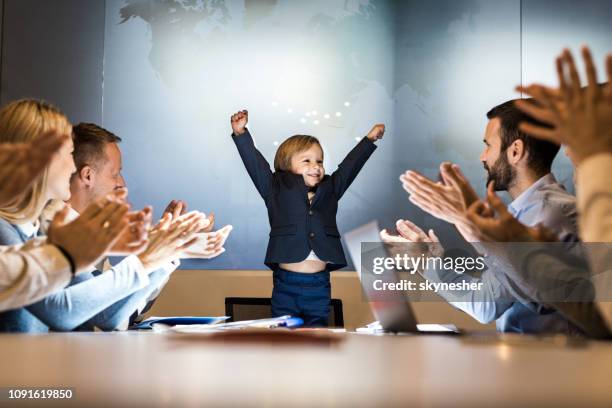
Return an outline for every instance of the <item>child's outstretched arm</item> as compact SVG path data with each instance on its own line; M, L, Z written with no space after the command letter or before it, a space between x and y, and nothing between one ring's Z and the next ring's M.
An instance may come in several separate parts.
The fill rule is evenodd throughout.
M339 200L358 174L361 169L370 156L377 147L374 142L383 137L385 130L385 124L375 124L367 136L362 139L349 153L339 165L337 170L331 175L334 186L335 194Z
M232 137L238 149L238 151L250 177L261 196L265 199L268 195L270 191L273 177L269 164L260 152L256 148L249 132L245 125L248 123L248 111L242 110L231 116L231 124L233 132Z

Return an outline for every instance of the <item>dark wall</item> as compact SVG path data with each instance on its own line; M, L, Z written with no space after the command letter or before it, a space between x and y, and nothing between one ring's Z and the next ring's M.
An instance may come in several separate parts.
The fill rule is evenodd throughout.
M85 121L102 122L102 102L105 14L105 1L95 0L55 0L51 1L29 0L3 0L1 81L0 100L3 104L16 99L30 97L45 99L60 107L73 122Z

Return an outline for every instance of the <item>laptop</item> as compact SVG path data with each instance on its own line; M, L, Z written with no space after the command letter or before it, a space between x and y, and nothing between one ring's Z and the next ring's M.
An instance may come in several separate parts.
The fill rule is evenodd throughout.
M378 222L375 220L344 234L344 240L360 280L365 295L368 299L371 310L378 321L382 332L434 334L459 334L459 330L453 325L429 324L418 324L408 297L404 292L397 293L401 298L391 301L377 301L373 288L366 284L366 279L362 278L361 264L362 242L380 242ZM387 277L386 281L400 281L397 271L393 270L388 272L393 275Z

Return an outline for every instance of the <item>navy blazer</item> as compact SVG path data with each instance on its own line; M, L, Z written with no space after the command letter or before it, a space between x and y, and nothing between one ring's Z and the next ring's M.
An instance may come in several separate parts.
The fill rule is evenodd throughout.
M311 205L308 199L308 188L304 182L303 176L284 171L272 172L268 163L255 146L247 129L242 135L231 135L248 173L266 204L271 230L264 264L274 270L278 264L301 262L307 257L312 249L321 260L328 262L328 270L335 270L346 266L346 260L344 255L336 222L336 217L339 200L355 178L377 146L365 136L346 157L331 176L326 174L318 185Z

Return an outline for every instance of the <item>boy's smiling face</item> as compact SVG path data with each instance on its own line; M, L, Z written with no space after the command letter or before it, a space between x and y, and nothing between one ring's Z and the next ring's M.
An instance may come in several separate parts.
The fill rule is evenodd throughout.
M303 176L305 184L309 187L314 187L321 181L325 173L323 165L323 152L321 148L318 144L313 144L306 150L301 151L295 154L291 158L291 171L295 174L300 174Z

